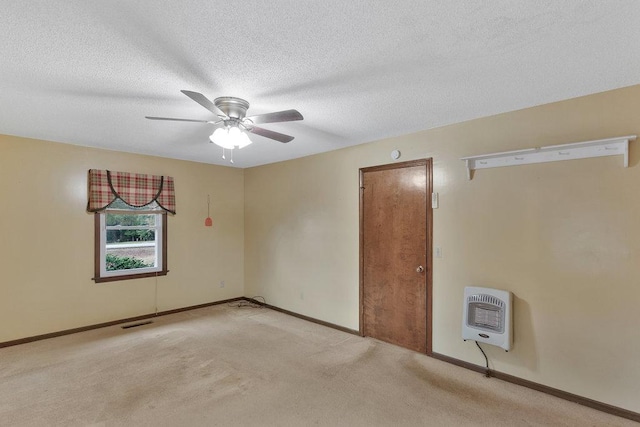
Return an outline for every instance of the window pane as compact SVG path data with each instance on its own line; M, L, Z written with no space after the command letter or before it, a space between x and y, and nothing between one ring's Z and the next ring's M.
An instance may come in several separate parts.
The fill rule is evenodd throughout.
M142 248L136 251L128 250L113 250L107 249L106 256L106 271L127 270L132 269L156 267L157 265L155 254L155 248ZM133 252L128 254L127 251Z
M146 228L156 226L156 214L112 214L106 213L106 251L105 266L107 271L125 270L154 267L158 267L157 254L156 230ZM116 227L128 227L120 230Z
M115 229L106 229L107 239L106 243L108 246L112 244L120 244L140 242L155 242L155 230L145 229L125 229L121 230ZM153 243L154 247L155 243Z
M138 241L140 242L107 243L106 248L106 270L110 271L128 269L153 267L157 267L156 246L155 241ZM120 230L112 230L117 232Z

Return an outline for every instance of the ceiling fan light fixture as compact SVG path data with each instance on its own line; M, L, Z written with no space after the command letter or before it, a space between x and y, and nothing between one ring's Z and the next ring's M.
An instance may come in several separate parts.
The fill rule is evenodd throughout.
M234 148L230 141L228 133L226 128L219 128L214 131L210 137L210 141L223 148L230 149Z
M245 132L241 132L239 136L237 141L237 145L238 149L241 149L251 144L252 142L248 136Z
M242 130L235 126L230 126L232 127L217 128L210 137L210 141L223 148L232 150L235 148L241 149L252 143L248 136Z
M233 149L234 147L232 140L229 136L228 129L224 128L219 128L214 131L210 137L210 141L223 148L228 149Z

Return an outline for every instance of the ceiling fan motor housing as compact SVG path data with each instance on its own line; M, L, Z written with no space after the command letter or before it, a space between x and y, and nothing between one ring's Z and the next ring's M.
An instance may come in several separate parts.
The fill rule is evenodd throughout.
M245 100L239 98L233 97L219 97L214 100L215 106L221 110L225 114L230 118L234 118L240 120L244 119L245 116L250 104Z

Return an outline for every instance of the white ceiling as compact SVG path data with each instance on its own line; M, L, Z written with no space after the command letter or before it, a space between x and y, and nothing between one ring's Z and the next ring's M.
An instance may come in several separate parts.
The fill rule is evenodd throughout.
M119 0L3 0L0 10L0 133L223 165L220 148L208 142L211 124L150 121L144 115L211 120L212 114L180 92L184 89L204 93L207 97L236 96L250 101L249 115L295 108L305 116L304 122L260 125L296 137L286 145L251 134L254 144L235 152L235 167L248 167L294 158L476 118L640 83L640 0L537 0L393 1L335 0L316 1Z

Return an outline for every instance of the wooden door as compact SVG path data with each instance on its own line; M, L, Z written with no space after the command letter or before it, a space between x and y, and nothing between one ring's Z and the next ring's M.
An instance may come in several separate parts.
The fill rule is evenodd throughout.
M360 174L361 191L360 204L360 256L361 260L360 313L361 334L421 352L431 353L431 200L432 184L431 159L421 160L361 169Z

